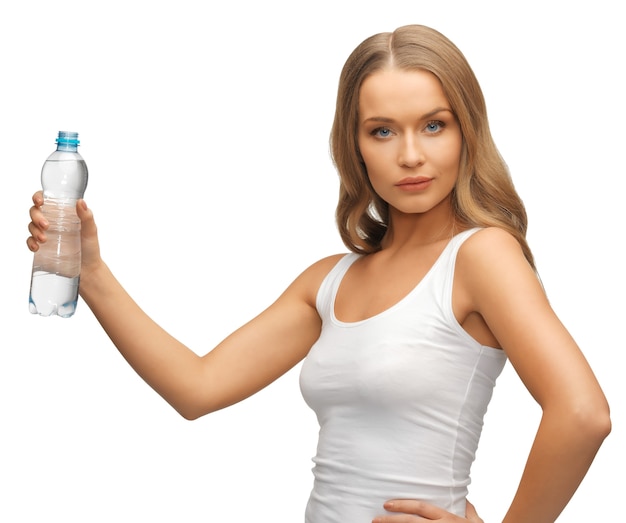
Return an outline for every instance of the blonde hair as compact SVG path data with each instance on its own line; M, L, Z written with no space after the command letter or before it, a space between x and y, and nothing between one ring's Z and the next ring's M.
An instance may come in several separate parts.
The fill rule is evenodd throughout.
M459 123L463 137L458 179L451 196L455 220L461 227L499 227L508 231L518 240L530 265L535 268L533 255L526 241L527 217L524 205L513 185L508 168L497 150L490 132L484 96L475 75L461 51L446 37L434 29L419 25L399 27L394 33L381 33L367 38L351 53L342 70L339 83L335 116L331 134L331 155L340 177L340 191L336 214L337 223L343 242L350 250L360 253L371 253L380 250L382 240L389 225L388 204L378 196L370 185L365 166L360 156L357 138L360 87L367 77L377 71L390 66L405 70L425 70L435 75L441 83L445 95Z

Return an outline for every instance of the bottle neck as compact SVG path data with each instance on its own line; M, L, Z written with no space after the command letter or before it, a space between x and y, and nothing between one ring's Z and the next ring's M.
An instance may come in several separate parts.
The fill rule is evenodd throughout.
M72 152L77 152L77 145L65 143L58 143L57 146L57 151Z

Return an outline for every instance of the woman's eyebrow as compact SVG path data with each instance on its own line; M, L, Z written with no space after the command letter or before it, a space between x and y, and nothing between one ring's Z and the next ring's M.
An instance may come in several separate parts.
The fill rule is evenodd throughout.
M452 109L445 107L438 107L422 115L419 119L424 120L432 117L441 112L448 112L452 114ZM362 123L372 122L385 123L394 123L394 119L382 116L374 116L365 119Z

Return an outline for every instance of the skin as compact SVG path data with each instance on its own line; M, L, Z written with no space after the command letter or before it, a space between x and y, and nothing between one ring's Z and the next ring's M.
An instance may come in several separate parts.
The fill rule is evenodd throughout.
M522 477L504 523L553 522L576 490L610 428L609 410L605 397L579 348L552 310L541 287L514 237L499 229L489 227L471 236L459 250L454 279L453 312L463 328L481 343L503 349L522 380L544 412ZM371 75L363 84L360 101L359 147L373 187L390 205L390 227L381 251L362 258L351 266L338 292L335 315L343 321L357 321L381 312L404 297L422 278L455 232L461 232L453 217L449 194L457 179L462 136L437 79L429 73L387 69ZM123 289L101 257L94 217L82 199L76 206L82 225L82 250L81 295L128 363L185 418L194 419L242 400L274 381L304 358L319 335L322 323L315 309L315 296L322 280L342 255L326 257L304 270L273 304L206 354L199 357L151 320ZM483 522L469 502L465 519L419 500L388 500L375 523L408 523L427 520L451 523L463 521ZM41 212L42 198L40 191L34 195L27 245L34 252L44 240L47 227ZM402 187L402 180L423 176L431 180L425 187Z

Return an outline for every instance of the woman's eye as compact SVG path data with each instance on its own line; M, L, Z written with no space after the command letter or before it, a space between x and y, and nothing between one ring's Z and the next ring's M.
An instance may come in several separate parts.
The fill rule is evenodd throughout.
M390 136L392 134L390 129L385 127L381 127L373 130L371 133L374 136L382 138L386 138Z
M431 134L435 134L442 131L445 126L445 123L440 121L430 121L432 122L428 122L425 128L426 132Z

